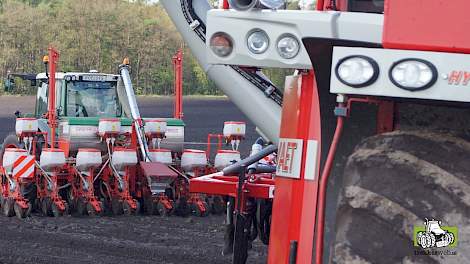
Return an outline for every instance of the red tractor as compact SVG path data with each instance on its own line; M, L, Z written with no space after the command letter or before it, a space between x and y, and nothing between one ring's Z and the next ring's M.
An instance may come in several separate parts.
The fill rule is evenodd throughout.
M223 5L226 10L213 10L205 14L201 12L202 4L184 0L162 0L163 4L196 55L200 47L193 43L200 37L207 45L207 58L200 58L210 77L223 87L223 78L239 81L241 91L251 96L244 96L231 89L222 88L274 144L220 173L201 177L191 181L191 191L233 196L232 208L236 216L235 222L228 229L228 251L235 251L233 263L245 263L247 256L247 243L259 234L263 234L263 242L269 243L268 263L316 263L470 263L469 243L461 242L457 258L442 258L430 255L413 255L413 225L420 224L425 217L442 220L452 226L461 227L460 238L468 237L470 181L467 158L469 153L467 109L470 98L468 65L470 61L470 39L465 31L470 24L466 10L470 5L466 0L443 1L439 0L318 0L316 10L282 10L285 1L267 0L228 0ZM260 70L265 67L294 69L295 75L287 77L283 93L262 81ZM278 155L276 172L261 172L251 165L276 150ZM272 116L266 109L277 112L282 104L282 115ZM245 104L240 98L254 104Z

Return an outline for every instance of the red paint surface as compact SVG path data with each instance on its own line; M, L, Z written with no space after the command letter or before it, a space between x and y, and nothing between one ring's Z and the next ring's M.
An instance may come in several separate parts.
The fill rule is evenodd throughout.
M274 200L269 250L268 263L288 263L290 243L294 241L298 241L297 256L297 264L311 263L312 257L318 183L318 171L314 181L304 179L305 175L305 160L308 140L317 140L321 144L321 129L319 99L314 78L313 71L301 76L298 82L285 91L281 125L280 138L304 139L301 169L301 179L295 179L280 177L276 177L275 182L276 187Z
M470 26L470 16L468 13L470 6L470 1L466 0L454 0L450 1L438 0L387 0L385 7L385 19L383 39L384 48L437 51L465 53L470 53L470 36L467 31Z

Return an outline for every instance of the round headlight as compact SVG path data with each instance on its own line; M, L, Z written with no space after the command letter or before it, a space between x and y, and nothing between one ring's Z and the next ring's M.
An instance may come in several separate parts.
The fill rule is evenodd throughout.
M300 50L300 44L296 37L295 37L291 35L286 35L282 37L278 41L277 45L277 49L280 56L285 59L291 59L297 56Z
M350 56L340 60L336 66L336 77L344 84L356 88L364 87L369 85L375 82L379 75L379 68L377 63L372 59L368 57L364 56Z
M221 57L226 57L230 55L232 53L233 49L233 42L230 36L225 33L221 32L218 32L213 35L210 40L210 47L213 52L217 55Z
M406 59L397 62L393 64L389 73L389 76L393 84L400 88L407 90L413 91L417 91L427 89L431 87L437 81L438 73L436 67L431 63L427 61L419 59Z
M285 0L260 0L260 3L265 7L271 9L281 9L285 8Z
M267 34L263 31L261 30L255 30L257 31L253 31L248 37L247 40L247 44L248 48L252 53L256 54L260 54L265 53L269 46L269 38Z

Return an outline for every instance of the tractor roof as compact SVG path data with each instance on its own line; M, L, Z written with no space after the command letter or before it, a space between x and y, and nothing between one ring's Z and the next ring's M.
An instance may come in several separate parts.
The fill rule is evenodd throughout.
M75 77L82 76L104 76L109 77L116 80L119 78L119 75L102 73L98 73L82 72L56 72L56 79L64 79L66 75L67 76L77 76ZM42 73L37 74L36 79L47 79L46 73L44 72Z

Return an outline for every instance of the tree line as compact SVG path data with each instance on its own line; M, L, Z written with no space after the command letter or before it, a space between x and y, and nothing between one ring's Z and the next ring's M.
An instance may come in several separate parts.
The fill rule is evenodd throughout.
M4 81L8 73L36 73L45 71L42 58L46 53L49 45L56 47L60 52L59 70L68 72L96 70L107 73L117 73L118 66L124 57L130 57L133 82L138 94L148 94L171 95L173 90L173 75L172 56L182 46L183 40L160 4L150 4L145 1L101 0L0 0L0 78ZM208 80L189 50L185 47L184 74L184 94L220 94L212 82ZM17 85L13 93L20 94L31 94L35 92L24 82L22 85Z
M47 52L48 45L52 45L60 51L59 70L67 72L96 70L106 73L117 73L118 66L124 57L130 58L132 68L131 77L138 94L172 95L173 89L173 75L172 56L183 44L183 40L163 8L157 1L142 0L0 0L0 83L6 79L8 73L36 73L45 71L42 58ZM188 48L184 48L184 94L218 95L222 94L207 77ZM284 77L291 70L265 69L265 73L278 87L283 88ZM17 81L12 94L31 94L35 92L28 83ZM299 1L289 1L289 9L296 9ZM217 0L210 0L213 5L217 6Z

